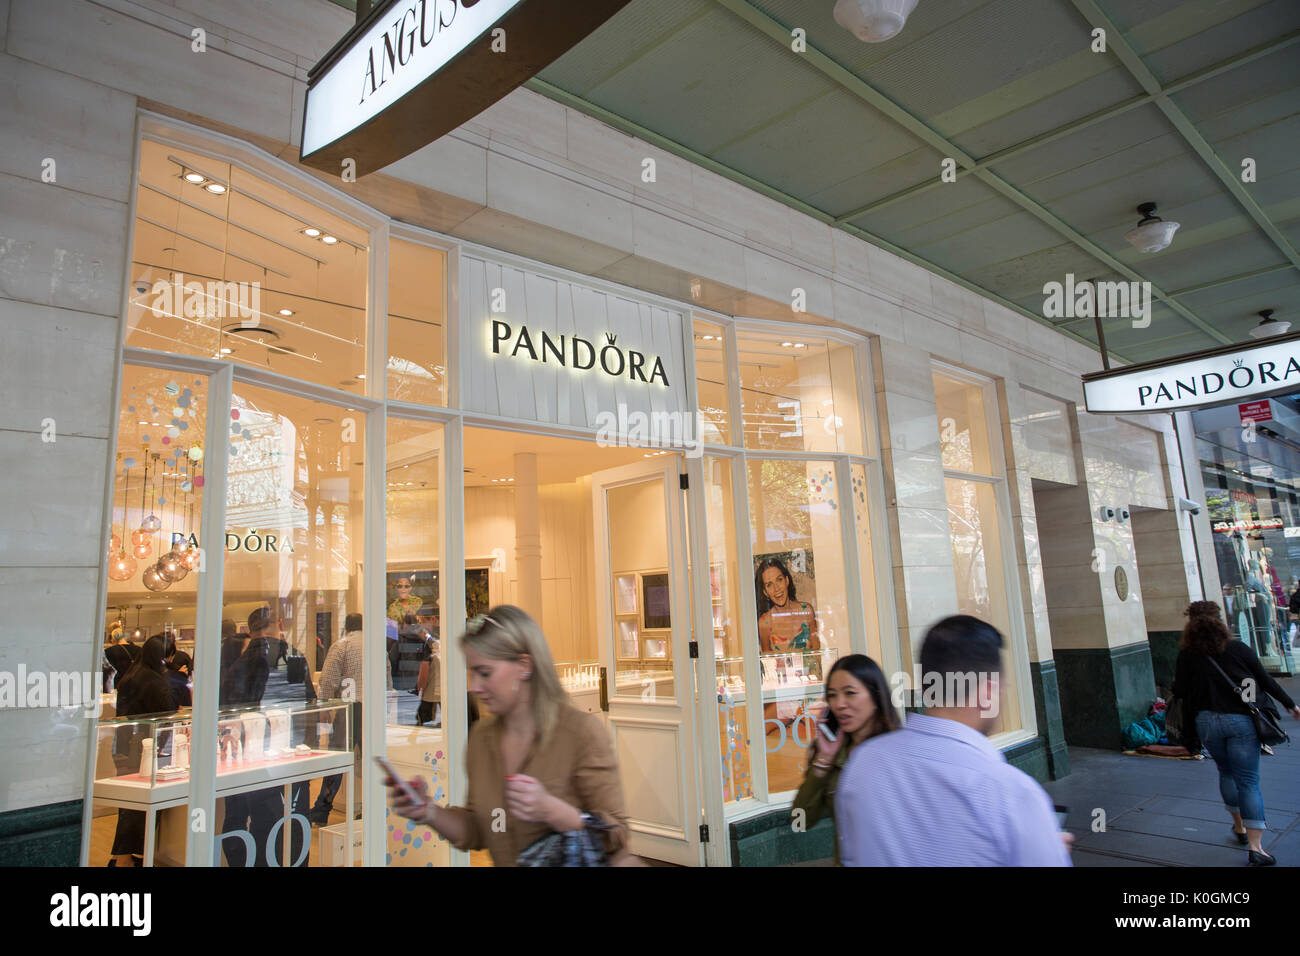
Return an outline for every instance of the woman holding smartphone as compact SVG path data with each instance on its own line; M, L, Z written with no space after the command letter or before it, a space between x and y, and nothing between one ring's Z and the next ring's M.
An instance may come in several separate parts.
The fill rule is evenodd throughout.
M490 609L487 615L474 619L460 639L470 674L470 691L496 719L473 724L467 745L468 799L465 807L440 807L428 801L426 782L417 776L410 784L418 799L412 800L391 775L387 780L394 812L432 827L460 850L488 849L496 866L515 866L522 852L548 835L590 828L600 830L607 859L612 859L626 847L628 829L617 765L602 721L573 707L558 678L544 634L533 618L517 607L505 605Z
M867 656L854 654L838 658L826 678L825 709L808 755L808 768L803 782L794 799L791 814L803 811L805 832L829 812L833 814L833 804L838 778L853 747L872 737L898 729L901 725L897 711L893 707L886 679L878 665ZM835 863L839 865L838 844L836 840Z

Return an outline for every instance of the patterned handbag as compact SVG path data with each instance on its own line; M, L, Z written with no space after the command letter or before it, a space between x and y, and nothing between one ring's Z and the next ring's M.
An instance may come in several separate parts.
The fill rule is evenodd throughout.
M583 829L563 832L554 832L535 841L522 851L516 861L519 867L603 867L609 865L605 849L603 833L612 827L598 817L584 813L582 817L584 825Z

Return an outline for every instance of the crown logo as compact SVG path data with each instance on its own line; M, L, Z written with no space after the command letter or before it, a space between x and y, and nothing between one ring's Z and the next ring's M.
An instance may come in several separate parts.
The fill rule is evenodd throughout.
M1234 368L1239 368L1243 367L1244 360L1240 359L1233 360Z
M606 332L605 335L606 340L609 345L614 345L616 341L616 336L614 333Z

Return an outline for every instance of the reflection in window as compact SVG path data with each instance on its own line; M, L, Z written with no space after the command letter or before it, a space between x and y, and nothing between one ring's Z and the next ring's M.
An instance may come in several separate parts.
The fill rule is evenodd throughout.
M141 146L126 345L232 361L359 393L364 392L368 232L285 189L238 166L146 139Z
M828 339L794 335L788 336L742 332L737 335L741 389L744 444L748 448L828 452L862 453L863 444L853 348Z
M727 374L727 358L724 329L720 325L696 319L694 325L695 359L699 406L703 422L701 438L705 443L728 445L732 444L730 402Z

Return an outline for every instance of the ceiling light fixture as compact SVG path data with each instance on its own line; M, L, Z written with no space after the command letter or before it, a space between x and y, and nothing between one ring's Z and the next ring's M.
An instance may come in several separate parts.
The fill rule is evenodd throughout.
M1273 309L1266 309L1257 313L1262 317L1262 321L1250 331L1251 337L1259 339L1283 335L1289 330L1291 323L1287 321L1272 319Z
M311 238L317 238L321 236L321 230L314 227L308 227L303 230L303 234Z
M918 0L838 0L834 8L833 17L838 24L855 35L859 40L869 43L885 42L899 34L904 27L908 17L917 6Z
M1166 221L1154 215L1158 205L1154 202L1145 202L1138 206L1137 210L1143 217L1134 228L1125 233L1124 238L1139 251L1145 253L1153 253L1161 251L1171 244L1174 234L1180 226L1179 222Z
M332 235L326 234L321 236L321 240L324 244L331 245L336 243L340 240L336 237Z
M215 194L223 194L228 190L226 185L216 182L208 182L204 187L208 192Z
M287 317L291 316L295 314L293 310L286 308L282 308L278 310L279 315Z
M201 184L206 181L206 177L199 173L191 171L185 173L183 178L188 182L192 184Z

